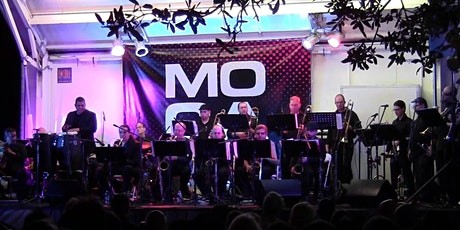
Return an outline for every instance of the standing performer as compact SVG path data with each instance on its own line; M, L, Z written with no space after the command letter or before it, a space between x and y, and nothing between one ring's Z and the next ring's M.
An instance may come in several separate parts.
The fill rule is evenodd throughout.
M410 154L409 156L413 163L414 176L415 182L415 189L419 190L434 174L434 163L431 146L431 135L429 131L430 127L429 128L419 115L411 124L411 130L409 142L409 148ZM418 194L417 200L425 202L434 202L434 196L435 184L433 181ZM419 111L427 108L427 101L423 97L419 97L412 101L414 104L414 110Z
M331 153L336 156L337 165L335 165L337 172L337 180L341 183L349 183L353 178L352 168L351 166L354 148L354 142L353 140L356 136L355 130L362 128L361 123L357 114L351 108L345 107L345 97L341 94L337 94L335 97L336 113L341 113L343 123L343 127L340 131L335 128L332 128L328 130L326 149L326 152Z
M391 149L393 149L397 164L397 172L393 172L393 169L391 174L393 187L397 187L397 179L398 175L402 176L404 183L407 189L407 196L409 197L413 194L415 190L413 173L411 167L411 163L408 157L408 141L410 134L412 119L406 115L406 104L401 100L396 100L393 105L393 110L397 118L391 124L398 130L399 134L399 138L393 141Z
M87 159L90 154L94 152L95 145L94 140L95 140L94 135L97 129L97 121L95 113L91 111L86 109L86 103L84 97L77 97L75 101L75 106L76 110L68 113L64 124L62 127L62 132L77 132L79 137L83 142L83 159L81 159L83 162L83 168L82 170L84 183L88 182L88 187L92 188L97 184L96 181L95 170L96 172L96 165L91 165L87 170ZM88 178L86 178L86 174L88 174Z
M211 116L211 108L206 104L204 104L200 106L199 110L200 114L200 118L198 122L197 120L198 131L199 130L198 134L198 138L201 139L208 139L209 134L214 125L210 118Z
M231 139L243 139L252 138L254 133L254 129L256 125L257 121L256 117L250 115L248 111L249 111L248 104L247 102L239 102L238 105L238 111L240 115L244 115L246 116L248 121L249 127L248 129L242 129L234 130L228 129L227 134L230 140Z

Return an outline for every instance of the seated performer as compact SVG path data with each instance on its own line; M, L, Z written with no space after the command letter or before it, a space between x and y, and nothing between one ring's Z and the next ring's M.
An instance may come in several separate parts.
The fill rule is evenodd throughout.
M301 180L302 195L310 202L314 203L318 201L320 189L325 179L325 172L328 165L322 165L327 164L331 161L331 155L329 154L324 155L325 151L323 142L317 137L318 129L317 123L314 121L309 121L306 126L306 129L303 136L307 142L307 150L306 152L308 156L300 156L296 159L292 158L290 164L291 178L296 178ZM310 197L310 191L313 191L313 197ZM316 141L317 147L313 146Z
M254 133L254 129L257 124L257 118L253 116L251 116L248 112L248 103L246 102L239 102L238 105L238 111L240 115L245 115L247 119L249 127L248 129L242 129L232 130L229 128L227 132L227 136L231 139L243 139L252 138Z
M218 196L218 198L223 199L225 198L226 188L226 184L230 174L229 165L227 160L228 156L226 149L226 143L224 142L225 134L223 127L220 125L215 125L211 130L209 137L209 142L202 142L199 139L195 144L196 149L195 163L196 169L194 177L196 184L202 195L209 198L211 203L213 200L213 194ZM217 171L217 192L215 186L215 171ZM223 153L226 155L218 155ZM208 141L207 139L202 141Z
M128 125L120 125L119 130L120 139L114 143L114 147L123 147L124 162L122 167L123 183L123 191L127 193L132 193L133 198L137 198L138 192L138 187L139 181L141 174L140 160L141 158L139 150L140 146L135 140L131 133Z
M192 151L193 143L189 139L185 137L186 127L185 123L181 122L178 122L174 124L173 134L170 138L170 141L181 141L185 142L187 146L186 151L187 151L186 156L173 156L175 155L161 157L161 161L160 165L167 165L165 169L164 167L161 171L163 183L163 192L165 192L166 199L169 200L173 197L168 197L177 193L172 190L171 184L173 177L178 176L180 181L180 191L183 199L190 199L191 195L191 191L189 189L188 184L191 174L191 169L189 164L191 160L193 155Z
M238 147L238 157L235 163L235 183L237 187L240 191L242 196L246 198L253 196L253 189L255 180L264 179L270 179L276 172L276 166L278 163L275 146L273 142L267 139L268 129L264 124L259 124L255 129L255 133L254 140L259 141L268 140L270 144L270 158L262 159L258 159L253 156L255 152L249 152L245 149ZM243 143L238 143L239 145Z
M27 190L26 180L27 178L26 171L24 165L25 160L27 156L27 152L26 148L24 144L18 141L17 136L17 131L13 128L6 128L4 131L4 136L5 142L2 142L3 151L3 155L0 160L0 176L10 176L14 180L18 181L12 185L13 191L17 195L17 199L21 200L25 199L28 193Z

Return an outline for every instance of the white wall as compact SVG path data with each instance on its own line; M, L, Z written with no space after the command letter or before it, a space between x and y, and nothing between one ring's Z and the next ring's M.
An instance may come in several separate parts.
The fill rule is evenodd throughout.
M36 97L42 104L43 109L42 114L43 120L36 122L36 127L44 127L49 133L60 133L66 116L68 112L75 110L74 104L76 97L81 96L85 98L87 109L96 113L98 126L95 136L99 139L109 142L119 137L118 130L113 124L123 124L123 92L122 69L121 61L103 61L101 60L93 62L92 60L84 61L76 59L67 59L55 61L50 65L51 68L44 74L42 96ZM57 83L57 68L72 68L72 83ZM105 114L106 122L103 121L103 114Z

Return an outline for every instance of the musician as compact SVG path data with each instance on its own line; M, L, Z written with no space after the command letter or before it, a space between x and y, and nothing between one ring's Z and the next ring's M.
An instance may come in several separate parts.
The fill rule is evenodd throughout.
M222 143L215 146L204 146L209 148L201 152L197 152L197 147L195 154L196 154L195 161L196 168L194 178L198 188L201 192L203 196L207 196L210 200L211 203L213 198L212 194L215 194L215 181L214 183L215 165L213 164L217 164L217 175L218 173L217 182L217 192L218 198L223 199L225 198L226 188L226 184L230 174L230 171L228 161L229 157L227 153L224 158L212 159L209 158L209 154L217 155L217 151L226 151L226 144L224 140L226 136L223 127L217 123L211 130L209 135L209 139L213 139L222 141ZM213 189L214 193L210 190ZM198 147L197 145L194 146Z
M250 197L253 193L253 185L252 180L258 180L258 174L261 173L261 179L271 179L272 175L276 175L276 167L279 163L277 156L274 142L270 140L270 158L264 159L261 163L261 159L255 159L252 153L245 152L238 148L238 157L236 161L235 174L235 181L236 185L242 193L241 195L246 198ZM260 124L255 128L254 141L268 140L267 136L268 134L268 129L265 124ZM261 164L263 166L260 168Z
M189 139L185 137L186 129L186 124L182 122L178 122L174 124L173 134L170 138L171 141L184 141L187 146L186 152L187 150L186 156L165 156L160 160L169 162L169 169L162 172L163 185L165 189L171 189L170 184L171 180L174 176L178 176L180 181L180 189L183 199L190 199L191 195L191 191L189 189L188 184L191 174L191 169L189 164L191 160L194 155L192 151L193 147L193 142ZM166 196L172 195L168 193L167 192ZM171 173L171 179L170 177L169 170ZM167 199L171 199L168 196Z
M87 157L92 153L94 153L95 145L94 140L95 140L94 135L97 129L97 121L95 113L91 111L86 109L86 103L84 97L77 97L75 101L75 106L76 110L68 113L64 124L62 127L62 132L77 132L83 143L83 162L86 162ZM95 173L96 165L92 165L88 169L89 188L95 187L96 181ZM86 175L87 168L86 170L87 165L85 163L82 174Z
M123 186L123 191L128 194L135 193L131 195L137 196L139 185L140 177L142 172L140 158L141 160L139 149L140 149L140 145L135 139L132 134L128 125L119 125L119 131L120 139L114 143L114 147L123 147L124 159L122 164ZM116 166L114 169L116 170ZM133 197L131 198L137 198Z
M257 121L256 117L249 114L249 110L248 103L243 101L238 103L238 111L240 115L244 115L246 116L248 121L249 127L248 129L242 129L234 130L228 129L227 134L230 140L231 139L243 139L252 138L254 133L254 129L256 125Z
M420 116L417 116L411 124L411 131L409 141L409 148L410 154L409 156L413 163L413 168L415 183L415 189L420 189L434 174L434 162L431 150L431 135L424 135L424 131L426 131L429 127L426 122L422 120ZM435 186L434 182L432 182L420 192L417 198L419 201L430 202L434 202L434 196ZM427 108L427 101L422 97L418 97L411 102L414 103L414 110L419 111Z
M411 167L411 163L408 157L408 140L410 135L411 125L413 120L406 115L406 106L405 102L401 100L398 100L393 103L393 111L397 118L393 120L392 124L396 129L398 131L399 135L396 140L393 141L391 148L395 153L394 154L396 158L397 165L395 173L392 169L391 181L394 188L397 186L397 179L398 175L401 175L404 181L404 183L407 189L407 196L409 197L415 192L414 181L413 173Z
M201 139L208 139L210 131L213 129L213 123L211 120L211 108L206 104L202 104L199 109L200 114L200 118L198 122L197 121L198 131L199 129L198 138Z
M448 162L452 160L452 162L443 172L438 174L438 179L440 194L440 201L453 206L458 206L458 202L460 199L460 183L458 179L451 176L460 174L460 165L458 161L454 161L454 157L458 154L454 151L458 149L458 140L459 120L460 116L456 97L457 93L457 89L449 85L443 88L441 98L441 106L442 110L441 114L447 125L445 126L433 127L434 140L432 149L435 160L436 168L438 171L445 166ZM457 122L453 122L454 118Z
M318 131L318 124L314 121L309 121L305 127L305 132L302 139L308 141L315 141L320 146L316 146L318 151L314 153L315 147L311 146L310 148L312 152L306 154L309 156L301 156L296 159L292 159L289 166L291 174L291 178L295 178L301 180L302 195L310 202L314 203L318 201L320 189L325 179L326 170L331 159L331 155L329 153L325 153L325 142L317 137ZM310 191L313 191L313 197L310 197ZM313 142L309 145L313 145Z
M295 114L297 118L298 125L300 130L302 129L304 124L301 124L303 123L305 114L301 111L301 106L302 106L300 97L296 96L291 96L289 102L289 114ZM285 139L297 139L299 130L284 130L283 133L282 138Z
M27 174L24 165L25 160L27 156L27 152L26 148L24 144L19 142L17 138L17 133L16 129L12 128L6 128L4 131L4 137L5 141L3 144L3 155L0 161L1 162L0 166L1 168L0 174L3 176L11 176L13 180L17 179L17 183L12 183L13 190L16 194L19 201L25 199L28 193L27 183Z
M342 183L350 183L353 177L352 168L351 166L354 148L354 143L353 139L357 136L355 130L362 128L360 120L358 116L352 109L345 106L345 97L341 94L337 94L335 97L336 113L340 113L342 117L342 120L344 123L343 127L340 131L335 128L328 129L327 142L325 147L328 154L334 152L337 157L337 163L336 167L337 173L337 179Z

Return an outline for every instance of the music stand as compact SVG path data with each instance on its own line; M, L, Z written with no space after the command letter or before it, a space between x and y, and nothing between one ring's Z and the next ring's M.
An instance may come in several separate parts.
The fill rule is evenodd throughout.
M338 115L334 112L309 112L311 113L306 113L305 116L306 122L310 121L314 121L318 124L318 129L322 130L332 128L337 126L337 121L336 116Z
M296 114L271 114L273 115L268 115L266 116L267 122L267 126L268 130L277 130L281 131L286 130L297 130L298 124L297 116L294 115Z
M226 148L226 144L223 140L219 139L196 139L195 142L195 162L198 158L200 160L197 162L205 162L210 159L214 167L214 194L215 198L218 198L219 191L218 190L218 162L226 162L227 158ZM207 181L209 185L211 181ZM196 192L196 187L195 190Z
M187 157L187 148L188 146L186 141L153 141L153 147L155 155L160 159L167 157L171 158L172 156L183 157ZM166 191L163 190L162 172L159 172L161 189L162 191L162 202L172 203L172 178L171 171L173 164L173 160L167 161L168 165L166 170L163 170L168 172L168 187Z
M113 171L114 168L120 169L124 162L123 163L124 157L124 148L122 147L95 147L94 152L95 153L97 162L102 163L108 166L108 180L107 180L109 188L108 188L110 192L111 197L114 193L114 189L112 185ZM115 167L113 167L114 162L116 162Z
M435 108L426 108L428 109L417 110L416 112L420 117L425 124L430 127L447 126L447 124L441 116L437 109Z
M219 116L220 122L224 128L228 129L231 132L236 132L239 130L245 130L249 129L249 125L247 116L246 115L236 114L223 114Z
M378 166L380 163L380 158L378 155L378 146L381 145L386 145L390 142L394 140L400 139L402 135L396 128L394 125L390 124L371 124L370 127L374 135L374 139L373 144L375 147L376 153L375 158L376 159L370 162L377 162L376 173L377 178L379 175L379 171ZM385 179L386 171L386 158L385 158L383 160L383 179ZM387 155L383 154L384 156L385 157ZM370 179L369 175L368 178Z

